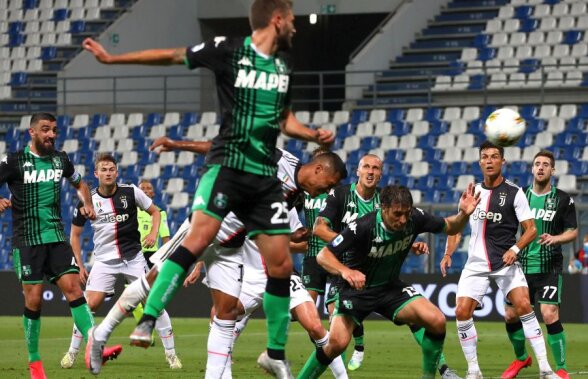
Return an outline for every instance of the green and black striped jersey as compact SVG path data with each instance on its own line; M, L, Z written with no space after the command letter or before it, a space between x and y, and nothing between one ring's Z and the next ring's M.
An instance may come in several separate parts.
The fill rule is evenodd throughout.
M214 39L186 49L186 65L191 69L202 67L210 68L215 74L222 118L220 132L213 140L212 146L207 156L207 164L218 164L257 175L274 176L277 170L274 154L283 112L289 105L289 96L291 67L284 53L280 52L272 56L265 55L257 51L249 36L239 38L215 37Z
M340 257L345 256L347 260L345 264L350 268L361 271L366 277L365 287L368 288L387 285L398 280L402 265L411 249L413 243L419 234L427 232L434 233L442 233L445 229L445 221L442 217L431 215L418 208L412 208L411 214L405 229L398 231L393 231L388 229L383 222L381 210L374 211L352 222L336 237L328 245L328 249L342 261Z
M574 200L567 193L552 186L551 191L545 194L538 195L534 193L530 185L524 191L530 206L537 230L537 238L519 253L519 259L525 274L530 274L556 272L562 272L563 264L563 258L561 245L555 245L549 246L539 244L539 237L545 233L552 235L558 235L568 230L577 229L577 224Z
M311 198L309 194L305 192L304 211L306 227L307 228L312 231L315 221L321 210L325 207L327 195L326 193L321 194L314 198ZM314 235L311 235L308 240L307 256L317 256L318 254L327 243Z
M28 145L24 150L4 156L0 162L0 185L7 183L12 196L13 244L16 247L30 246L65 241L66 239L60 213L61 208L60 199L62 185L61 181L62 177L68 178L71 183L76 184L81 181L81 176L75 170L73 165L65 152L55 152L49 155L41 157L31 152Z

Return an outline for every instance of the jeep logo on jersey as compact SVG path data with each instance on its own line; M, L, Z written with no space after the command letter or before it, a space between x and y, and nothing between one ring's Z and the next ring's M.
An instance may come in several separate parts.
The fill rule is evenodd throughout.
M473 215L473 219L476 220L483 220L485 219L494 222L501 222L502 218L503 217L501 213L497 212L487 212L478 208L477 207Z
M58 182L62 179L63 170L59 169L46 169L48 170L36 171L38 170L24 171L24 179L23 177L24 184L36 183L52 181Z
M342 223L347 224L349 224L357 219L358 215L358 213L352 213L349 211L347 211L344 216L342 220Z
M100 221L102 222L113 223L119 223L127 221L129 219L129 215L127 214L116 214L118 215L112 214L108 214L100 217Z
M538 209L533 208L531 211L532 217L535 219L539 219L545 221L553 221L554 218L556 214L556 211L552 210Z
M286 93L288 88L289 79L288 75L270 73L270 75L263 71L259 72L255 70L249 70L239 69L237 77L234 86L238 88L258 89L270 91L277 89L278 92L282 93Z
M326 199L305 199L305 209L316 209L323 210L326 205Z
M413 235L409 235L402 239L403 240L398 240L393 243L378 247L373 245L370 252L367 257L374 258L383 258L387 256L392 255L405 250L409 247L413 237Z

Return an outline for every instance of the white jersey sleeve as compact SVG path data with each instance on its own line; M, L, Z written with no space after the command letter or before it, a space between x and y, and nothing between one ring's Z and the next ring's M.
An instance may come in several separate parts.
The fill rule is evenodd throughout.
M521 188L517 191L514 202L514 206L516 215L519 222L522 222L526 220L533 219L533 216L530 209L529 203Z
M153 203L152 199L147 196L143 191L134 185L132 185L134 192L136 203L138 207L145 211L150 207Z
M291 208L289 212L290 228L292 233L299 229L304 227L300 220L299 215L296 209L297 208Z

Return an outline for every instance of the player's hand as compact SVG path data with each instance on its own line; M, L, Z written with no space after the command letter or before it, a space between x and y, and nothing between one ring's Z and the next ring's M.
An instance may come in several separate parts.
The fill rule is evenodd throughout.
M442 259L440 263L440 267L442 275L442 277L446 277L447 273L447 268L451 268L452 262L451 256L447 254L445 254Z
M90 38L86 38L82 43L82 47L86 50L93 54L98 61L104 64L108 64L111 60L111 56L102 45L98 42Z
M517 255L514 251L509 249L503 256L503 262L508 266L510 266L515 263L517 259Z
M348 269L341 273L342 278L348 282L351 286L352 288L357 289L363 289L365 285L365 275L361 272L357 270Z
M83 265L80 265L79 268L79 276L81 283L85 285L87 281L87 279L89 275L87 271Z
M291 241L295 243L297 243L307 241L311 233L309 229L307 228L299 228L299 229L292 233L290 237Z
M475 183L469 183L467 188L462 194L460 199L459 206L460 211L462 211L468 216L472 214L481 200L480 193L475 193Z
M183 283L183 287L187 287L192 284L196 283L200 276L203 265L203 261L199 261L195 266L191 273L186 277Z
M554 236L547 233L545 233L540 235L538 242L542 245L552 246L556 246L560 244L559 240L558 240L557 236Z
M150 233L143 239L142 246L148 248L153 247L155 244L157 240L157 235L153 235Z
M429 254L429 247L427 243L423 242L414 242L412 246L411 245L411 249L415 255Z
M80 214L84 217L88 219L93 220L96 218L96 215L92 204L84 204L79 210Z
M157 153L165 152L174 150L174 143L175 141L167 137L163 136L156 139L153 142L149 148L149 151L154 151Z
M334 142L335 138L335 136L332 131L326 130L321 128L317 128L316 142L321 145L330 145Z
M0 213L4 212L4 211L12 206L10 199L4 198L0 198Z

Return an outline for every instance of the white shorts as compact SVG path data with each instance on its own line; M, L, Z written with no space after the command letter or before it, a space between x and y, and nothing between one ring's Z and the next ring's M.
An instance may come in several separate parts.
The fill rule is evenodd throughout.
M243 304L245 311L245 317L250 315L262 305L267 279L264 273L264 276L259 275L255 278L246 275L243 284L239 301ZM305 302L312 302L314 305L312 298L302 283L300 276L292 274L290 278L290 302L289 309L291 311L299 305Z
M512 265L504 267L494 272L481 272L469 270L466 266L462 271L457 290L457 297L468 297L473 299L482 305L482 301L490 284L490 279L493 279L506 297L512 289L519 287L528 287L524 274L518 262Z
M159 248L149 259L153 263L159 272L161 265L175 250L181 243L188 232L190 228L190 220L186 219L181 225L178 230L170 240Z
M115 293L114 288L118 276L122 275L125 279L127 283L131 283L140 277L148 271L148 267L143 255L140 251L134 258L128 261L124 261L119 263L109 264L96 261L91 270L86 285L86 291L92 291L103 292L110 295Z
M216 242L208 247L203 254L202 259L206 268L206 277L202 282L210 288L218 290L235 298L239 298L243 281L243 258L241 248L228 248L222 247Z

